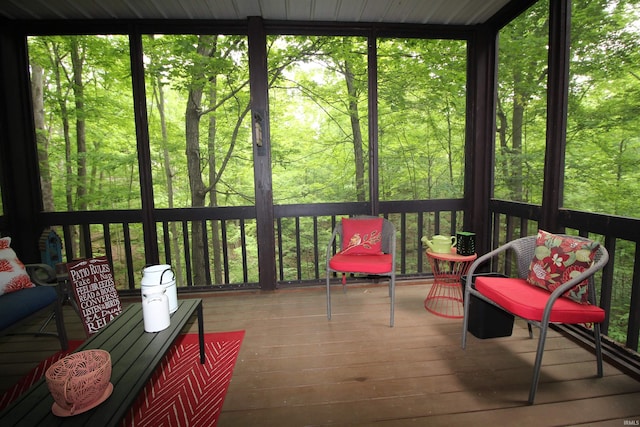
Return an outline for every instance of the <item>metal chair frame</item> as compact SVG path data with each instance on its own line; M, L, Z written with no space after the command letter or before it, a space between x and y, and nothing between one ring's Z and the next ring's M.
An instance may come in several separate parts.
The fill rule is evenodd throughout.
M572 279L564 283L550 293L544 309L542 319L538 321L531 319L527 319L530 338L533 338L532 325L538 327L540 331L530 391L528 400L529 404L533 404L539 380L542 360L550 319L554 304L562 295L574 286L586 279L588 280L588 299L591 304L595 304L596 300L594 278L594 274L603 268L608 261L609 256L605 247L600 244L591 267ZM515 253L519 278L524 279L528 276L530 263L533 258L536 245L536 236L528 236L511 241L480 257L472 264L467 273L464 300L464 315L462 337L462 349L466 347L470 300L471 295L509 312L499 305L476 290L472 281L475 271L484 263L504 252L511 250ZM601 328L599 323L594 323L594 331L595 347L598 377L603 377L602 357ZM578 236L558 235L584 241L592 241Z
M347 273L372 275L385 277L389 277L390 315L390 327L394 326L395 285L396 247L396 232L393 223L388 220L383 218L382 238L381 247L383 253L392 255L392 266L391 271L379 273L373 273L365 271L343 271L335 270L330 267L330 261L334 252L334 244L337 243L338 247L342 247L342 222L337 223L334 229L326 251L326 278L327 300L327 318L331 320L331 296L330 279L333 272L346 274ZM366 219L379 218L375 216L356 216L351 219ZM343 283L343 292L346 292L346 287Z

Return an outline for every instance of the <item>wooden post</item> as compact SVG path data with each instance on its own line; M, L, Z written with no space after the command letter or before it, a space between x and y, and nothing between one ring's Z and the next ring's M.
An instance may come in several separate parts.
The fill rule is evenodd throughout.
M380 211L379 184L379 162L378 117L378 90L377 81L378 77L377 70L377 53L376 38L372 33L368 38L368 104L369 112L368 116L369 138L369 189L370 215L378 216Z
M464 193L465 207L464 230L476 233L476 252L481 253L489 252L491 243L491 226L489 206L490 200L493 195L493 182L495 127L495 102L497 55L497 30L486 26L479 29L468 45L468 77L467 118L465 156L465 188Z
M254 167L255 197L257 229L259 274L260 286L262 290L276 290L275 238L271 162L268 90L266 36L262 19L258 17L248 17L248 45L250 80Z
M563 200L563 193L568 102L569 70L569 59L570 15L571 4L570 0L550 0L549 13L549 43L548 62L549 66L548 79L547 114L547 123L542 210L539 227L552 232L560 232L558 213Z
M145 260L147 264L159 264L158 238L154 212L154 206L153 181L151 167L151 158L149 140L148 119L146 102L142 39L140 32L134 32L130 37L130 57L132 73L132 84L134 104L138 158L138 163L140 178L141 196L145 254Z
M8 233L12 238L12 246L23 262L40 262L40 255L38 247L39 240L43 227L40 223L40 213L43 207L39 177L39 169L30 86L29 66L26 37L16 26L12 31L8 28L0 36L0 62L2 66L2 72L0 76L0 156L2 160L1 174L3 206L6 221L3 225L3 233Z

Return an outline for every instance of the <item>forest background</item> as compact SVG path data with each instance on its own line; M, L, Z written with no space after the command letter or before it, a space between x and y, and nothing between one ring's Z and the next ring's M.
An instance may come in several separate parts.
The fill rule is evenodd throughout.
M245 36L211 34L143 35L148 118L155 208L175 208L255 205L251 131L247 40ZM110 209L141 209L140 188L128 37L119 35L67 36L29 36L29 46L35 125L37 131L43 199L45 211L84 211ZM368 145L367 39L342 36L268 36L270 131L274 204L306 204L368 200ZM572 1L571 55L564 208L640 218L640 113L640 12L637 0ZM463 197L467 42L459 40L377 39L380 200L413 200ZM500 32L499 49L494 198L541 204L546 128L548 1L541 1ZM213 229L211 247L214 283L224 283L220 261L220 230ZM256 259L256 244L240 244L240 229L227 229L226 240L238 242L234 250L249 250L249 259ZM618 291L628 296L631 271L617 270ZM180 263L181 230L173 230L176 263ZM619 257L633 259L635 247L621 245ZM255 242L255 230L250 227L243 238ZM242 280L242 271L232 268L232 281ZM622 309L616 322L623 325L629 312ZM194 248L195 271L204 266ZM199 227L192 228L190 239L199 242ZM73 252L82 256L80 235Z

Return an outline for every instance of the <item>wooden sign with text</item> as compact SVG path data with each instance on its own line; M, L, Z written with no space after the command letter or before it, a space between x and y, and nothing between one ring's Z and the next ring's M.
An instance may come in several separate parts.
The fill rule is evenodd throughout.
M97 332L119 314L122 310L113 275L110 265L106 257L100 257L91 259L70 262L66 264L69 277L85 330L89 336Z

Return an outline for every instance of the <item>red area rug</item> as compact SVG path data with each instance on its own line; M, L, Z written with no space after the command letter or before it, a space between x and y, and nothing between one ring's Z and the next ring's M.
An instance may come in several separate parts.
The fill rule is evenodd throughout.
M205 334L206 356L205 364L200 364L198 339L197 334L181 335L162 361L132 407L122 424L124 426L215 426L219 417L245 331L223 333Z
M69 341L69 351L60 351L41 362L37 367L33 369L17 383L4 393L0 398L0 412L38 380L43 377L47 369L55 362L74 351L82 342L80 341Z
M219 417L244 335L244 331L205 334L206 362L202 366L199 362L198 334L188 334L179 336L175 344L165 356L123 421L122 426L177 426L182 425L205 426L215 426ZM41 377L49 366L68 353L59 352L44 361L17 384L0 398L0 410L5 407Z

